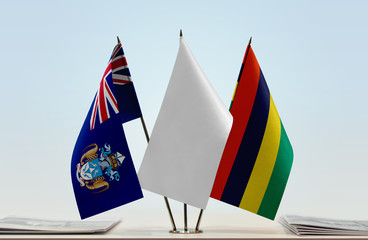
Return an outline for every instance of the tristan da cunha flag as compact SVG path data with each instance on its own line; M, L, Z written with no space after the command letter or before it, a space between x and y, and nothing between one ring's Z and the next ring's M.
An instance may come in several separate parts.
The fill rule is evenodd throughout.
M141 112L135 91L121 43L119 42L115 47L101 81L93 102L88 113L79 135L73 152L71 164L71 175L74 192L80 215L82 219L92 216L111 209L136 200L143 197L142 192L127 143L123 128L122 123L141 117Z
M290 173L293 160L293 150L277 111L273 100L259 65L259 64L249 43L245 54L230 109L233 119L233 123L231 131L224 150L211 194L211 197L257 214L273 220L277 212Z

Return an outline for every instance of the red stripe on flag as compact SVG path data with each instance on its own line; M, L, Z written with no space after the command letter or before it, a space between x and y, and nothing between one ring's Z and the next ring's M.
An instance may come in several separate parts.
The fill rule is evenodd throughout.
M230 173L239 148L241 142L251 113L258 86L260 71L259 65L251 47L249 45L248 50L248 55L245 61L242 73L240 77L237 89L231 109L231 113L233 117L233 124L226 144L224 150L217 173L211 194L211 197L220 200Z
M111 71L112 67L111 62L109 62L108 66L106 68L101 81L103 81L110 71Z
M104 81L102 81L100 82L99 97L99 107L101 119L101 123L108 119L108 115L106 106L106 102L104 96Z
M130 83L130 82L131 81L127 80L113 79L113 83L119 84L123 84Z
M112 93L107 83L108 82L105 82L105 86L108 93L113 102L113 103L118 110L118 105L114 95Z
M112 70L116 69L120 67L127 66L126 61L125 64L123 60L122 62L123 59L118 59L116 60L111 63L112 67Z
M96 118L97 108L98 101L98 97L96 94L96 97L93 111L92 112L93 116L92 117L92 123L90 127L90 130L93 130L95 125Z
M104 95L104 84L106 76L108 75L111 70L111 63L110 61L105 71L101 81L100 84L99 93L98 98L99 96L99 107L101 119L100 118L101 123L108 119L109 118L108 113L108 111Z

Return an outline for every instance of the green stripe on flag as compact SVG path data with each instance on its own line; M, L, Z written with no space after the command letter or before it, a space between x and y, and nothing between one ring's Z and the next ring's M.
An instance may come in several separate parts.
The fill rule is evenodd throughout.
M270 219L274 219L276 214L283 195L290 172L292 166L293 158L293 152L292 147L288 138L281 120L281 131L280 144L276 161L272 174L260 207L257 213L258 214Z

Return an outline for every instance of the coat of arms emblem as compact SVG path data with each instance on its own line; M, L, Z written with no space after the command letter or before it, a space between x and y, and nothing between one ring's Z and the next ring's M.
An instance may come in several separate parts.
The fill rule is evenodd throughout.
M97 144L94 143L89 145L83 150L83 154L80 161L77 165L76 177L79 182L81 187L86 187L94 193L99 193L104 191L109 188L109 182L114 181L120 181L120 176L118 170L126 157L118 152L113 153L111 150L111 146L107 143L102 147L99 148Z

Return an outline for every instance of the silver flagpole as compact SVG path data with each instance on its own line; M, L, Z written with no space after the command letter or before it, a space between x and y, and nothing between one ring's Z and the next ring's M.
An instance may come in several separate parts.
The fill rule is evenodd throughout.
M165 203L169 214L173 230L173 231L177 231L175 223L171 210L168 200L166 196L164 196ZM140 117L141 121L144 131L147 142L148 144L149 140L149 136L146 125L144 120L143 115ZM117 35L117 39L118 43L121 43L119 38Z
M202 216L204 210L202 209L201 208L200 212L197 222L195 229L195 231L200 231L199 228Z
M184 231L182 232L179 231L179 233L202 233L202 232L199 228L200 223L203 212L203 209L201 209L199 217L197 221L196 227L194 231L193 230L189 231L188 232L187 215L187 205L188 204L184 203ZM181 28L180 31L180 38L184 36L183 35Z
M188 231L187 216L187 205L188 204L184 203L184 231L187 232Z

